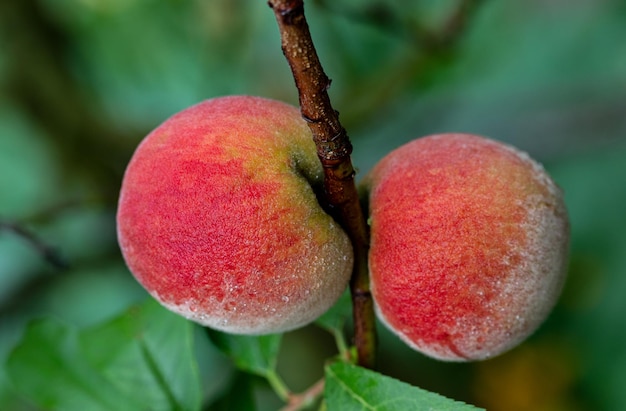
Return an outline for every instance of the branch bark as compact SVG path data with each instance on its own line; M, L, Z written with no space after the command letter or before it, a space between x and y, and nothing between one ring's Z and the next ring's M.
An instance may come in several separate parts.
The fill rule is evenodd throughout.
M317 149L317 154L324 168L325 195L329 208L350 237L354 251L355 263L350 286L353 301L354 331L354 342L357 349L357 364L369 368L374 368L376 343L375 319L368 275L367 258L369 246L369 236L367 224L360 203L354 180L355 173L350 157L352 146L345 130L339 120L339 113L333 108L327 91L331 82L324 72L315 49L305 17L303 0L271 0L267 3L273 9L281 36L282 50L291 68L299 95L300 109L312 132Z

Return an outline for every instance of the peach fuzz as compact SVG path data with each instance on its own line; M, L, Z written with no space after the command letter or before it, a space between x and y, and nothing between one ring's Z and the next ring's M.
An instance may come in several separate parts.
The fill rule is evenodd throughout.
M369 258L372 289L379 318L408 345L427 355L441 360L462 361L487 359L514 347L539 327L556 303L565 278L569 239L569 223L561 192L540 165L515 148L486 138L464 134L444 134L417 139L393 151L375 166L362 183L368 189L371 230L371 248Z
M277 101L247 96L233 96L208 100L175 114L151 133L140 143L127 168L120 193L117 221L119 243L129 269L152 296L169 309L203 325L231 333L258 334L282 332L302 326L314 320L331 306L343 292L349 280L353 261L352 249L348 237L318 203L316 193L322 186L323 173L309 129L296 108Z

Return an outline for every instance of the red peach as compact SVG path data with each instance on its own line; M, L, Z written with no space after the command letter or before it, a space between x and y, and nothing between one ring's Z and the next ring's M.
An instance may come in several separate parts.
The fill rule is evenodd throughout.
M322 189L323 173L309 129L296 108L273 100L244 96L234 96L209 100L182 111L167 120L143 140L132 157L125 174L120 194L117 221L119 243L128 266L136 278L154 298L169 309L201 324L231 333L258 334L281 332L302 326L312 321L329 308L343 292L349 279L353 262L352 248L347 235L320 206L315 193Z
M411 347L429 356L443 360L462 361L486 359L512 348L532 333L546 318L560 294L566 271L569 237L568 219L561 192L540 165L515 148L481 137L463 134L443 134L418 139L391 152L373 169L363 183L370 190L371 246L369 258L372 289L379 317L394 332Z

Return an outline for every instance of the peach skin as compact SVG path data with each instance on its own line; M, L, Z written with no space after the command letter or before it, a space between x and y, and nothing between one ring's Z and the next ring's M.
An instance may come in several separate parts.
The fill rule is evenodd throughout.
M569 223L561 192L540 165L515 148L486 138L464 134L442 134L414 140L390 153L377 164L362 183L369 192L369 208L371 228L371 248L369 256L372 290L379 318L404 341L416 350L434 358L451 361L481 360L495 356L515 346L537 329L555 305L565 278L569 239Z
M316 194L322 187L323 173L309 129L296 108L273 100L246 96L233 96L208 100L175 114L152 132L141 142L128 165L121 189L117 219L119 244L130 271L152 296L169 309L203 325L231 333L250 334L278 333L300 327L314 320L331 306L343 292L349 280L353 261L352 249L348 237L339 226L319 205Z

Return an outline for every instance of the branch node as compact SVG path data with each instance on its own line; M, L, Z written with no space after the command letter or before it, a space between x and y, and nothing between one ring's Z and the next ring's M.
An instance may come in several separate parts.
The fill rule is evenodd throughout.
M332 82L332 79L331 79L327 77L326 80L327 80L325 88L325 90L329 90L331 86ZM337 113L338 115L338 112Z
M281 2L278 8L275 3L270 0L268 3L269 7L276 11L281 18L283 23L287 25L292 25L299 24L304 15L303 8L304 10L304 5L302 0L296 0Z
M310 117L305 114L301 112L301 115L304 120L309 124L318 123L322 121L321 119L317 119Z

